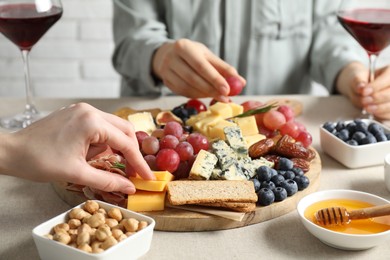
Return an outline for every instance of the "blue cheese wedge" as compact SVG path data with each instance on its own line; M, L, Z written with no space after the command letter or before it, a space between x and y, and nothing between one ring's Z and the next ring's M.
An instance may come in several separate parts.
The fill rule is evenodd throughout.
M218 159L216 155L205 150L200 150L194 162L189 174L189 179L200 180L208 180L210 177L214 168L217 163Z
M225 138L226 136L226 141L230 146L236 153L238 158L241 158L248 157L248 150L246 142L243 137L241 131L240 127L236 126L229 126L224 128Z
M217 156L218 160L219 168L220 166L221 170L225 170L229 168L232 164L236 162L237 158L237 154L234 151L225 141L221 140L217 140L211 144L212 149L213 153Z

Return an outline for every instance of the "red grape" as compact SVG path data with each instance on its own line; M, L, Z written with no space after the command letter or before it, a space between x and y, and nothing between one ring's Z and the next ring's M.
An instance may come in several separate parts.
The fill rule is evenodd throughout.
M164 135L172 135L180 139L183 134L183 128L181 124L175 121L171 121L167 123L164 128Z
M191 167L190 167L188 162L186 161L180 161L179 165L175 172L172 174L175 176L175 180L188 178Z
M144 156L145 161L146 161L150 168L150 169L155 171L159 169L157 168L156 163L156 156L154 155L148 155Z
M145 154L149 155L153 155L157 153L158 152L160 148L159 141L156 137L152 136L149 136L143 140L142 145L142 150L144 153Z
M294 138L294 139L298 136L300 132L297 124L292 120L290 120L280 127L280 133L283 135L288 135Z
M149 137L149 134L143 131L138 131L134 134L136 134L136 139L137 137L138 144L140 148L142 147L142 143L145 138Z
M178 144L179 144L179 140L173 135L166 135L160 139L160 149L164 149L168 148L171 149L175 149Z
M181 162L182 161L186 161L190 159L193 155L194 154L194 150L192 146L189 142L183 141L185 142L181 142L176 146L175 151L179 154Z
M229 77L225 79L229 85L230 89L228 96L235 96L239 94L242 90L244 86L243 85L240 80L236 77Z
M286 123L286 119L284 115L281 113L275 110L271 110L265 113L264 112L263 122L264 126L271 130L277 130L283 125Z
M277 111L281 112L284 115L286 119L286 121L290 121L290 120L294 119L295 115L293 110L290 106L286 105L282 105L278 107Z
M157 153L156 158L156 164L157 168L161 171L165 170L170 172L171 173L175 172L178 167L180 162L180 158L178 154L175 150L171 149L162 149Z
M253 101L247 101L242 103L241 106L243 106L243 109L245 113L246 111L260 107L264 105L265 104L259 101L251 100Z
M193 133L188 136L187 141L188 142L191 144L194 150L194 154L198 154L198 153L201 149L206 150L210 149L209 148L209 143L206 137L201 134L197 133Z
M207 109L206 105L201 101L197 99L191 99L187 101L186 105L185 105L187 109L189 108L193 108L199 113L203 111L206 111Z
M308 147L310 146L312 142L312 138L311 134L305 131L301 131L303 132L300 132L296 139L296 141L302 143L303 146L307 148Z

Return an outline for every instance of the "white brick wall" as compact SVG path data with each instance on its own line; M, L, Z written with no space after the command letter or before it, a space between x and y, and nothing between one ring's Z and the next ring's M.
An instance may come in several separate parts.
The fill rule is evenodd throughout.
M64 11L63 16L33 48L30 56L31 80L37 96L46 97L119 97L120 76L112 69L111 58L113 47L111 22L112 16L112 0L62 0ZM20 52L11 42L0 34L0 96L25 96L23 70ZM378 67L390 62L390 47L379 56ZM317 94L323 94L320 90Z
M111 58L113 47L111 22L112 14L112 0L62 0L64 13L62 17L33 48L30 55L31 80L35 90L36 96L45 97L119 97L120 76L112 69ZM0 34L0 96L25 96L23 69L20 51L10 41Z

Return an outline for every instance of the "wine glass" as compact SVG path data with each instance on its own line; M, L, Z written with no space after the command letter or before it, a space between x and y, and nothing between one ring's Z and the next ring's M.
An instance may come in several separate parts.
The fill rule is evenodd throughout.
M59 20L63 13L63 9L60 0L0 0L0 32L17 46L21 51L24 67L26 99L25 110L21 113L7 117L0 118L0 126L7 129L17 130L25 127L44 116L36 108L33 101L33 94L32 87L30 83L29 62L29 52L35 44L48 30L51 26Z
M375 66L377 58L381 51L385 49L390 43L390 0L343 0L339 8L337 15L338 19L341 24L356 40L367 52L369 59L369 75L368 82L372 82L375 77ZM362 115L367 115L367 113L363 108ZM368 116L370 118L373 116L369 115Z

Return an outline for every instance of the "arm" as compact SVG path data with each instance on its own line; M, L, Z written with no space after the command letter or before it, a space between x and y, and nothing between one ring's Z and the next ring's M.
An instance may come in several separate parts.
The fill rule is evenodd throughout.
M161 20L158 9L162 12L160 1L146 0L139 1L121 0L114 0L114 21L113 19L115 50L113 56L113 65L118 72L126 81L134 83L131 92L137 95L157 95L161 94L162 82L153 77L151 60L156 49L169 40L167 34L167 30L165 25Z
M88 186L106 191L120 191L128 194L136 192L134 186L127 178L120 175L96 169L88 164L89 159L110 147L121 152L126 159L127 163L126 171L128 175L133 175L135 171L145 179L154 179L153 174L139 151L138 144L132 124L116 116L102 112L87 104L81 103L56 111L26 128L14 133L0 134L0 173L31 180L44 182L53 181L65 181Z

